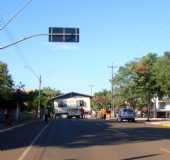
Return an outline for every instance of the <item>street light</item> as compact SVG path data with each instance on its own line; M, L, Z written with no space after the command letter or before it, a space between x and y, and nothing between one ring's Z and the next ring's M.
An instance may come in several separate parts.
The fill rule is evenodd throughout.
M40 117L41 119L40 113L41 99L41 89L42 79L41 75L39 76L37 75L33 69L29 66L23 66L28 69L29 69L34 76L35 77L36 77L38 81L39 87L38 86L39 89L38 98L39 96L38 101L38 117Z
M16 41L3 46L0 46L0 50L2 50L12 46L17 45L17 44L30 39L43 36L48 36L49 43L50 42L68 42L66 43L70 42L77 43L79 42L79 28L72 28L56 27L49 27L49 33L43 33L35 34L28 36L27 36Z
M93 96L93 89L94 85L92 83L90 86L89 84L91 96Z

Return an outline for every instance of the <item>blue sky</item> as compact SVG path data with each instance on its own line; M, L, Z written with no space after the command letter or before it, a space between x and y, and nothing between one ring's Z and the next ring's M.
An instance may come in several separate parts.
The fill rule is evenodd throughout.
M80 43L76 44L48 43L48 37L41 37L32 39L19 44L19 45L2 50L0 50L0 60L8 64L9 71L17 85L21 81L28 88L38 88L38 81L32 72L26 66L31 66L37 75L42 75L43 88L47 86L61 90L63 92L75 91L90 94L90 89L89 85L94 84L93 92L101 90L105 88L110 89L109 79L111 76L111 70L107 67L113 63L116 66L121 66L135 58L140 57L150 52L161 54L165 51L170 51L170 12L169 8L170 4L170 0L144 0L140 1L134 0L84 0L86 1L74 0L70 1L66 0L33 0L31 4L15 19L10 23L6 29L0 32L0 45L2 46L25 36L40 33L48 33L48 27L80 27ZM26 0L5 0L0 3L0 25L4 24L13 14L27 2Z

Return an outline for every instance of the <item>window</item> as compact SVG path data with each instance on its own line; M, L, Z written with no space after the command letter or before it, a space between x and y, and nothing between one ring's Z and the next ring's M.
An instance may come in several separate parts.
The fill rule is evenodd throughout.
M76 104L78 105L76 106L85 107L86 106L86 102L83 100L77 100Z

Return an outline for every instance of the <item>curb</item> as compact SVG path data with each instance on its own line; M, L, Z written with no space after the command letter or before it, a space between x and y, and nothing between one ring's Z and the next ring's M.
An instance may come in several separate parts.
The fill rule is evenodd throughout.
M165 127L170 127L170 124L160 124L160 126Z
M157 126L166 127L170 127L170 121L159 121L155 122L145 122L145 124L147 124Z

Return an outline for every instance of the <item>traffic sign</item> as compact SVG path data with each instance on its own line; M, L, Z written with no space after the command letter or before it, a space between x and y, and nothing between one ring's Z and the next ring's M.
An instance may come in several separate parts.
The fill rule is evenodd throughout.
M49 42L79 42L79 28L72 28L56 27L49 27Z

